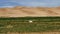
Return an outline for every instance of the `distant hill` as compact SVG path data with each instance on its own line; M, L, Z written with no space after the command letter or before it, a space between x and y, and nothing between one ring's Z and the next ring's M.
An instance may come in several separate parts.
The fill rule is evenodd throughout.
M50 8L46 7L25 7L21 6L17 6L13 8L0 8L0 17L27 17L25 16L30 17L28 16L32 17L36 17L47 16L60 16L60 7L54 7Z

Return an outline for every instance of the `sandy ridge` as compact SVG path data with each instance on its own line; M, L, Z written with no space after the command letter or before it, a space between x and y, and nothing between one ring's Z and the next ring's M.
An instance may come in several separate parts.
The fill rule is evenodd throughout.
M40 7L23 7L17 6L13 8L0 8L0 17L23 17L28 16L35 17L48 16L60 16L60 8L59 7L53 8Z

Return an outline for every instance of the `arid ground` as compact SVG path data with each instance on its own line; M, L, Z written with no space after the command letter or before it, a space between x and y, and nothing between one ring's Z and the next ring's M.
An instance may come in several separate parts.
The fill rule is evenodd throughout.
M37 19L37 18L33 18L33 19L29 18L29 17L47 17L47 16L60 16L60 7L52 7L52 8L48 8L48 7L21 7L21 6L17 6L12 8L0 8L0 17L20 17L20 18L17 18L17 19L13 18L11 20L10 18L0 18L0 31L1 33L0 34L60 34L60 17L55 19L54 17L52 18L50 17L48 20L47 18L44 19L44 18L39 18ZM29 22L29 20L33 20L33 22L31 23ZM41 32L41 31L51 31L51 32ZM27 19L24 18L24 19L21 19L21 17L26 17ZM25 33L20 33L20 30L21 32L25 32ZM36 32L33 32L33 31L36 31ZM44 22L42 22L43 20ZM27 33L25 31L27 31ZM4 32L7 32L7 33ZM34 21L34 20L36 20ZM27 17L28 17L28 18ZM45 19L46 19L46 20ZM28 26L27 25L28 25ZM3 33L2 33L3 32Z
M60 7L55 7L51 8L45 7L28 7L16 6L17 7L9 8L0 8L0 17L24 17L28 16L35 17L33 16L37 17L38 15L38 17L45 16L60 16Z

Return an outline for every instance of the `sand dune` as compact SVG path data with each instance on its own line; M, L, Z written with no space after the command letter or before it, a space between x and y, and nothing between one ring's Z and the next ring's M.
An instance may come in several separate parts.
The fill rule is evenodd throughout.
M60 16L60 7L51 8L43 7L25 7L17 6L13 8L0 8L0 17L24 17L28 16L35 17L48 16Z

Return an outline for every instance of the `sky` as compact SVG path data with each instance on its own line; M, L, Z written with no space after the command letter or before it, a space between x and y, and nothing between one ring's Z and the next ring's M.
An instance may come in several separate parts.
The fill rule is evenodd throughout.
M60 0L0 0L0 7L9 7L20 6L24 6L37 7L55 7L60 6Z

